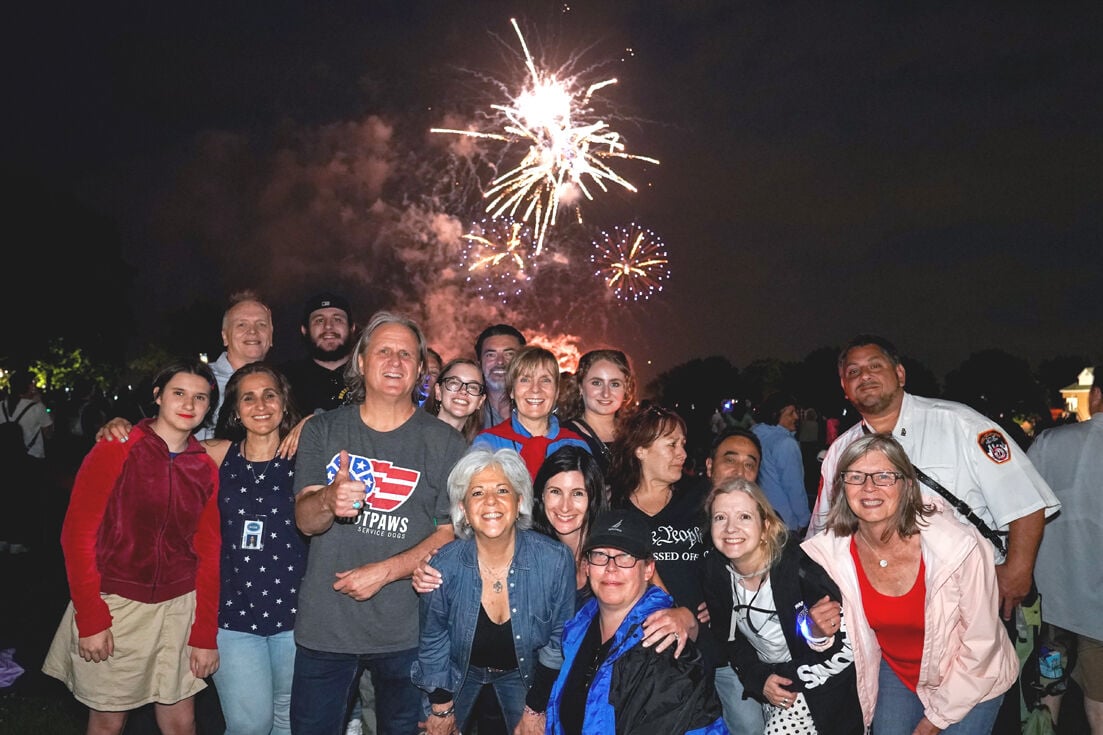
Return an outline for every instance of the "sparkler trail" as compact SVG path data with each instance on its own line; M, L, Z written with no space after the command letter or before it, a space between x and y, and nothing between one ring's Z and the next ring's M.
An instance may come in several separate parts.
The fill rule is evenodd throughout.
M528 146L527 151L516 166L496 176L483 196L489 200L485 210L494 218L505 215L533 225L535 246L532 257L540 256L549 228L555 225L559 207L579 194L593 201L592 186L606 193L611 183L634 193L638 189L609 165L612 159L641 161L658 165L658 159L627 152L621 134L611 129L592 107L595 93L618 82L613 78L586 84L566 67L556 71L541 70L536 66L516 19L510 19L524 52L528 76L519 94L506 104L490 105L494 113L489 116L496 128L493 132L452 128L432 128L431 132L480 138Z
M595 274L603 279L607 287L621 300L634 302L648 299L663 288L663 282L670 277L669 261L664 244L654 233L633 223L627 228L615 227L610 231L603 231L593 243L595 250L590 259L597 267Z

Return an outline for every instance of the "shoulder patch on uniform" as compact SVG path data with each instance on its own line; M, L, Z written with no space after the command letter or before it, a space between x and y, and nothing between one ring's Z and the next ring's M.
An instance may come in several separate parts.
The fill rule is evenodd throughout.
M1008 440L1000 431L993 429L979 433L977 440L980 447L990 460L998 464L1004 463L1010 460L1011 456L1011 452Z

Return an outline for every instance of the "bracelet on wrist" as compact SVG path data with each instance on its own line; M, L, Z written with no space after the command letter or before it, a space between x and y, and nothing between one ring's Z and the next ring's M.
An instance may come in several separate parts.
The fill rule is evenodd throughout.
M832 635L826 635L822 637L818 637L813 634L811 629L812 625L811 618L806 608L802 608L797 615L798 628L808 644L814 646L820 646L826 644L830 639Z
M455 706L453 703L448 709L441 711L434 711L431 707L428 714L440 718L444 718L453 715L455 710Z
M535 710L526 704L524 707L524 712L537 717L544 717L546 713L544 712L539 712Z

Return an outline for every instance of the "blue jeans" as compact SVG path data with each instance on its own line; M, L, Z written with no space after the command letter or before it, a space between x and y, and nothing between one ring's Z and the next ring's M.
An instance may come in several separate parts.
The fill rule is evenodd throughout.
M520 721L525 703L527 689L522 680L518 669L503 671L494 671L481 667L469 666L464 682L459 692L454 695L456 722L460 728L468 728L472 723L468 722L477 698L484 685L489 684L493 687L506 724L506 731L511 733Z
M765 727L762 704L753 698L743 699L744 686L731 665L725 665L715 668L715 685L722 707L725 724L732 733L755 735L762 733Z
M915 692L911 691L882 658L878 679L878 693L872 725L873 735L910 735L924 715L924 707ZM997 696L973 707L963 720L950 726L941 732L945 735L989 735L1000 707L1003 697Z
M289 714L295 654L294 631L265 636L220 629L217 636L220 664L213 678L226 725L225 735L291 735Z
M343 735L349 700L362 672L370 672L376 695L375 704L378 735L410 735L417 732L421 705L421 694L411 681L410 670L417 657L417 648L392 653L370 654L350 654L316 651L298 645L295 660L291 702L292 731L297 735Z

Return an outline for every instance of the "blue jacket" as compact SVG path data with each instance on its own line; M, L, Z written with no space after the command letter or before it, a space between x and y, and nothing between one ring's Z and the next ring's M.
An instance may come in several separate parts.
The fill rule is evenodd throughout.
M575 611L575 564L571 553L564 544L535 531L519 530L516 537L514 557L508 573L508 590L515 650L519 672L526 687L532 687L537 659L548 668L559 669L562 661L561 640L564 624ZM443 582L438 589L420 597L420 641L418 657L411 670L412 683L428 693L438 688L458 693L467 674L482 595L482 584L474 539L460 539L445 545L433 558L432 565L442 573Z
M728 735L711 672L692 643L688 643L679 658L673 658L673 645L660 654L638 645L643 640L642 623L651 612L672 607L673 599L659 587L651 585L628 614L616 632L608 655L593 676L586 699L584 729L587 735L628 735L632 733L685 733L689 735ZM547 710L547 735L563 735L559 712L562 690L581 643L598 611L598 601L592 598L565 626L563 638L563 665L553 687Z
M811 514L804 478L804 463L800 447L792 432L780 425L758 423L751 430L759 437L762 447L762 455L758 483L773 507L792 532L809 526Z

